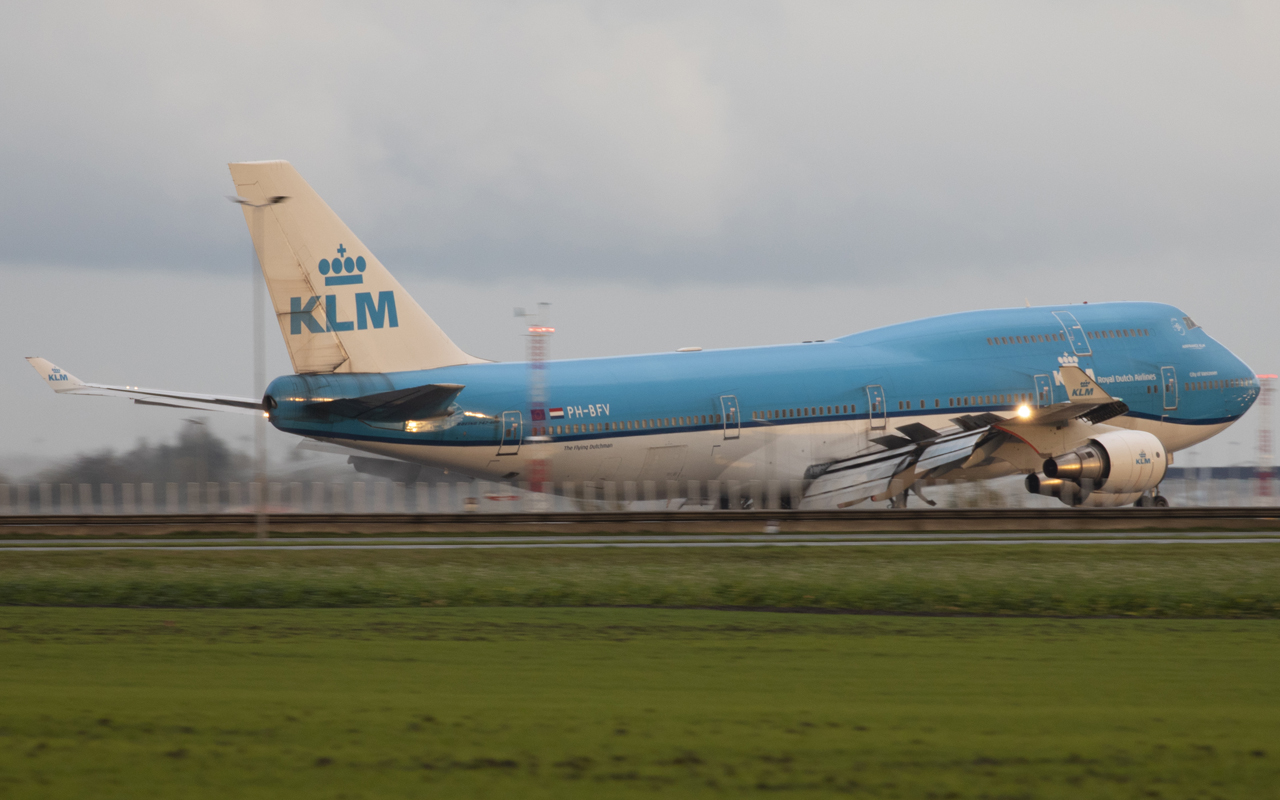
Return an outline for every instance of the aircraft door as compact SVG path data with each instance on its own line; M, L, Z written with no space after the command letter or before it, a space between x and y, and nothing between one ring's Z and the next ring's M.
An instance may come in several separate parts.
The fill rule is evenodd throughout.
M1178 395L1176 369L1171 366L1166 366L1161 368L1161 376L1163 388L1163 408L1166 410L1172 410L1177 408L1178 404Z
M522 436L522 415L520 411L505 411L502 416L502 436L497 455L514 455L518 454Z
M1072 347L1074 354L1078 356L1091 355L1091 346L1084 331L1072 313L1066 311L1052 312L1060 323Z
M740 415L736 396L730 395L720 396L723 418L725 439L737 439L740 435Z
M867 387L869 411L872 430L886 428L887 410L882 385L872 385Z
M1045 407L1051 405L1053 401L1053 383L1049 375L1035 375L1036 393L1036 405L1039 407Z

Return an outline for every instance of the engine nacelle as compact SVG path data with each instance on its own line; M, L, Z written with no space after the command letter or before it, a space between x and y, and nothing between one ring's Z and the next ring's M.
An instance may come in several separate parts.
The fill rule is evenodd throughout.
M1086 497L1095 491L1111 494L1140 494L1157 486L1165 475L1168 463L1168 455L1159 439L1149 432L1126 430L1104 433L1073 451L1046 460L1042 469L1046 477L1039 482L1060 481L1074 484L1082 490L1081 494ZM1032 482L1028 479L1028 490Z

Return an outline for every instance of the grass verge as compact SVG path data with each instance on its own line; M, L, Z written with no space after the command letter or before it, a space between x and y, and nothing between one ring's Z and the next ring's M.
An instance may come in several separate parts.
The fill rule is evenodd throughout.
M0 606L90 606L203 608L536 606L762 607L906 614L1280 618L1280 548L1274 544L1143 545L1003 546L949 546L898 548L786 548L419 551L105 552L0 552Z

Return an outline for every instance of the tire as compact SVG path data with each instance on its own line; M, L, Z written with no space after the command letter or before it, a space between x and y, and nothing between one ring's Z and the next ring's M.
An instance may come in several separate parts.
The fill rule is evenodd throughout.
M1153 500L1155 507L1164 508L1168 508L1169 504L1168 499L1161 495L1157 495Z

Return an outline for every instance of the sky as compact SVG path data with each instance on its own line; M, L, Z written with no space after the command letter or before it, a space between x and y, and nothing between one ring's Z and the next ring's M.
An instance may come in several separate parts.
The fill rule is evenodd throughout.
M1137 299L1175 303L1258 371L1280 370L1275 315L1280 208L1280 7L1271 2L752 3L431 3L5 4L0 87L0 235L0 403L0 471L16 476L73 453L170 437L192 413L138 407L109 399L52 397L21 357L41 354L85 380L227 394L251 394L250 246L226 167L229 160L290 160L464 350L489 358L520 359L524 342L511 308L551 301L557 357L822 339L928 315L977 308ZM1198 452L1201 464L1249 461L1257 411ZM249 435L246 420L225 417L211 423L233 442ZM290 370L281 341L270 337L271 374Z

